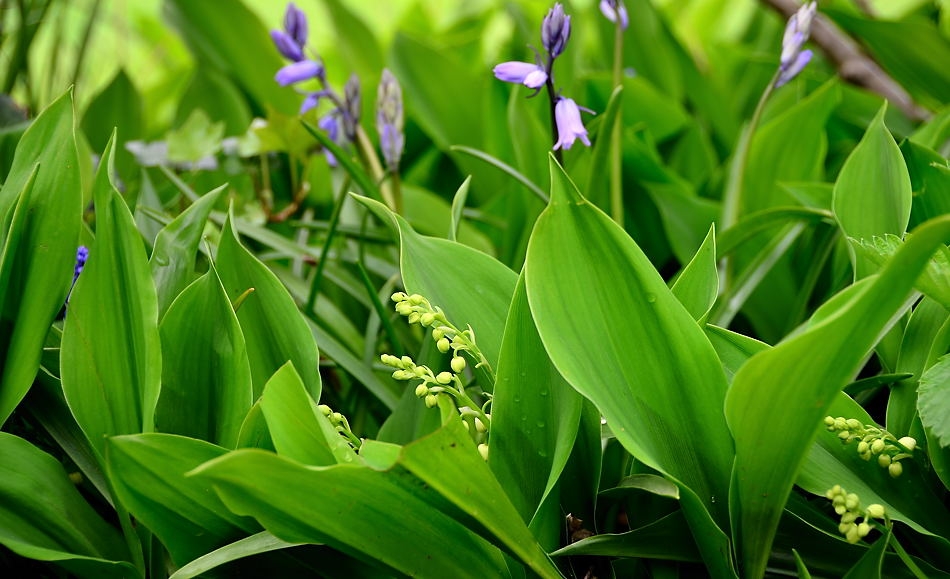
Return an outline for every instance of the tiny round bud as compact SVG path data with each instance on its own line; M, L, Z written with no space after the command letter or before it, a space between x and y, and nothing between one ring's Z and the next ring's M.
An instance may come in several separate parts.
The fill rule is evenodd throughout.
M482 433L486 432L487 428L485 424L477 417L475 417L474 420L475 427L477 431L477 432Z
M903 446L909 451L913 451L916 448L917 442L915 438L906 436L899 439L898 442Z
M901 475L903 470L902 466L900 462L892 462L888 467L888 471L889 475L893 478L897 478Z
M413 294L408 297L409 302L414 305L421 305L425 302L425 298L418 294Z
M427 377L426 367L420 366L416 366L412 372L414 377L423 378Z
M859 455L863 455L868 454L870 450L870 446L867 442L862 440L857 447L857 451Z
M448 339L443 337L437 341L437 346L438 350L442 353L447 353L450 347L450 343Z
M866 537L869 533L871 529L870 525L866 522L863 522L857 525L857 530L859 537Z
M323 415L325 416L329 416L332 412L331 408L327 405L323 404L319 405L318 404L318 408Z
M432 331L432 336L434 340L438 341L444 338L444 332L445 331L440 328L434 328Z
M856 526L852 524L854 523L840 523L838 527L839 532L843 534L844 534L848 533L853 526Z
M854 418L846 419L847 428L854 430L859 430L863 428L861 422Z
M867 516L874 518L882 518L885 513L885 508L880 504L875 503L868 506L866 510Z
M428 388L424 383L418 385L415 390L415 395L418 397L422 397L426 396L429 392Z
M430 312L426 312L421 315L420 319L420 323L424 326L430 326L435 320L435 315Z
M477 446L479 452L484 460L488 461L488 456L489 450L488 445L484 443L482 443Z
M333 412L330 416L331 421L335 423L338 423L343 421L343 416L341 413L337 412Z
M464 358L460 356L456 356L452 358L450 365L452 369L455 373L460 373L464 370L466 366L466 362Z
M445 385L449 384L452 380L453 376L450 372L440 372L435 379L439 384Z
M846 512L841 516L840 523L852 523L858 518L858 514L853 512Z
M858 495L854 493L850 493L846 496L845 505L848 510L852 510L857 508L860 504L860 501Z
M421 316L422 315L417 312L412 312L408 317L407 319L408 323L412 324L415 323L419 322L421 320Z
M413 313L412 305L407 302L401 302L396 305L395 309L397 313L403 316L407 316Z
M850 432L846 430L842 430L838 432L838 437L843 440L847 441L851 436Z
M435 407L438 403L437 396L433 394L430 394L425 397L425 403L427 408L431 408Z
M828 427L833 427L835 423L835 421L834 417L830 416L826 416L823 421L824 424Z
M886 454L882 454L878 456L878 463L881 468L887 468L891 464L892 460L890 456Z
M393 379L398 380L406 380L414 377L411 373L404 370L395 370L392 374Z
M871 450L874 454L879 454L884 451L885 447L886 447L885 443L882 439L878 438L873 441L870 446Z
M397 303L401 302L407 299L407 295L403 292L396 292L391 295L392 302L393 301Z
M836 514L841 515L842 515L847 512L847 508L842 504L838 505L837 504L834 508Z
M857 525L854 525L848 530L845 536L848 542L854 544L858 542L860 538Z
M403 366L413 366L414 364L412 360L409 356L403 355L400 360Z

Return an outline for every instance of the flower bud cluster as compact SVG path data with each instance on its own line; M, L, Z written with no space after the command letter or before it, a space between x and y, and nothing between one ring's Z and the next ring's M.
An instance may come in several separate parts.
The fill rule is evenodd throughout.
M345 438L354 449L358 450L362 444L362 440L353 433L347 419L342 413L333 411L330 406L323 404L319 404L318 409L329 421L339 434Z
M872 425L865 425L856 419L850 418L826 416L823 423L829 432L836 432L839 439L846 444L857 441L857 453L864 460L869 461L874 457L879 466L888 470L890 476L897 478L904 472L900 461L906 458L911 458L917 443L916 439L906 436L898 439L886 431Z
M885 508L879 504L871 504L866 508L862 508L858 495L854 493L848 493L840 485L836 485L827 491L825 497L832 501L835 512L841 517L838 529L845 537L848 542L854 544L868 535L871 529L871 519L880 519L885 517Z
M396 303L395 308L396 312L407 318L410 324L417 323L430 328L438 350L443 353L452 352L451 368L457 374L462 372L467 364L462 354L466 352L477 361L475 368L486 368L490 375L494 377L490 366L476 343L473 329L469 325L464 331L458 328L447 319L441 308L432 306L426 298L418 294L407 295L403 292L396 292L390 298Z

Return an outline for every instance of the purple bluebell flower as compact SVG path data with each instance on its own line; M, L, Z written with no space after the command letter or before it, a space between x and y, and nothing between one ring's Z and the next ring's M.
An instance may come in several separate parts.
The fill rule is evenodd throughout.
M523 84L529 88L535 89L539 89L544 86L547 80L548 76L544 69L540 65L524 62L511 61L498 64L493 68L493 72L496 78L505 82L518 83Z
M85 246L79 246L77 250L74 271L73 283L75 283L82 271L88 258L89 252L88 248Z
M810 35L811 26L817 11L817 2L812 1L805 4L794 14L788 20L783 38L780 62L779 73L774 86L779 87L787 83L800 73L812 58L813 54L811 50L802 50Z
M619 21L622 29L626 30L629 24L628 15L623 0L601 0L599 7L604 16L610 21L615 23Z
M340 111L336 109L320 118L318 122L318 127L327 133L328 137L334 142L339 143L339 119ZM324 149L325 158L330 166L334 167L338 164L334 155L328 150Z
M570 16L565 15L564 9L560 3L555 3L543 20L541 32L542 38L542 45L549 55L552 60L562 54L569 39L571 30L570 21Z
M399 162L405 145L403 104L401 88L397 79L388 69L384 69L381 78L378 90L376 116L377 129L379 133L381 150L388 169L394 172L398 169Z
M298 62L304 59L303 48L295 42L290 35L281 30L274 29L270 31L272 39L279 52L286 58L295 62Z
M361 114L361 89L359 79L355 73L351 75L344 87L344 95L342 112L343 128L344 135L348 141L356 141L356 132L359 122Z
M560 97L555 106L555 118L558 134L558 139L552 149L556 150L560 149L569 150L574 143L576 139L580 139L585 145L589 146L592 144L587 136L587 131L582 122L580 116L580 110L574 100L564 97Z
M310 60L305 60L292 63L281 68L275 75L275 79L281 86L285 86L312 79L323 79L325 72L323 65L318 62Z
M306 45L308 36L308 25L307 18L304 12L291 2L287 6L284 18L284 28L286 32L297 45L302 47Z

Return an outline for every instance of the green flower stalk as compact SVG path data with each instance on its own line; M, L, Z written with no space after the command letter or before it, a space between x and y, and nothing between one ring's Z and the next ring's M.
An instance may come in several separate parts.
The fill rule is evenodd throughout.
M344 437L355 450L359 450L362 444L362 440L353 433L345 416L341 413L333 411L328 405L322 404L317 407L325 417L327 417L331 424L342 437Z
M890 476L897 478L902 474L903 468L900 461L906 458L911 458L918 442L914 438L907 436L898 439L888 432L873 425L865 425L856 419L850 418L826 416L824 420L824 425L828 431L837 433L838 438L845 444L857 441L856 449L859 456L864 460L869 461L875 457L879 466L888 470Z
M885 508L879 504L871 504L866 508L862 508L858 495L854 493L849 493L838 484L827 491L825 497L832 501L836 514L840 515L839 532L843 534L848 542L854 544L867 536L872 528L873 519L880 519L885 518Z

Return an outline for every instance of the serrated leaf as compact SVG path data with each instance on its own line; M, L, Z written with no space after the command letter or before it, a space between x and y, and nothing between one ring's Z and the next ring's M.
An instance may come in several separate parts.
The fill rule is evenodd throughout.
M920 380L918 395L917 407L921 421L925 427L929 429L928 440L934 439L942 449L950 447L950 423L947 419L950 414L950 356L944 356L935 364L925 371Z

